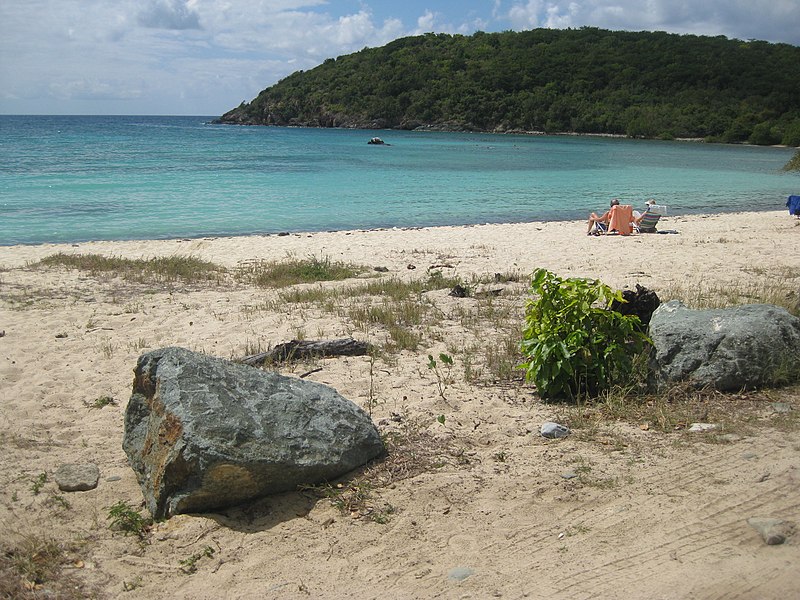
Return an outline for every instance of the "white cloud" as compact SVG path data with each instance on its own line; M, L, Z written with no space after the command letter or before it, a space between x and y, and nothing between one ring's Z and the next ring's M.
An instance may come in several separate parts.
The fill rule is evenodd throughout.
M800 44L800 2L796 0L705 0L701 2L694 0L530 0L526 2L514 1L505 16L513 29L529 29L539 27L552 27L559 28L589 26L613 29L642 30L662 30L679 33L692 33L704 35L725 35L729 37L744 39L752 38Z
M434 29L435 16L433 12L427 9L424 14L420 16L417 20L417 31L421 33L432 32Z
M149 0L146 5L137 15L137 22L144 27L159 29L179 30L190 29L200 29L199 15L194 10L189 8L185 0Z

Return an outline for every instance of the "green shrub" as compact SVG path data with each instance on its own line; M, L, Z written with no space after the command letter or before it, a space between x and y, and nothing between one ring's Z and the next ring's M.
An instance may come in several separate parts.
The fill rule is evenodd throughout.
M593 396L617 383L622 383L630 378L634 358L651 342L642 331L639 317L625 316L609 308L614 300L622 301L622 294L595 280L573 278L563 279L544 269L537 269L532 276L531 292L538 297L527 302L521 349L526 361L520 366L526 370L526 378L535 384L542 398L558 398L575 399L582 396Z

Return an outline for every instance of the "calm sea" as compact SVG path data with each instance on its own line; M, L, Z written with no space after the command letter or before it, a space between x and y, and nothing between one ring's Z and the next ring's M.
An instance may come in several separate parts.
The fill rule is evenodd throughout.
M640 207L649 196L668 206L672 214L783 209L787 195L798 192L798 177L780 171L794 152L788 149L598 138L223 126L208 124L212 117L70 116L0 116L0 245L97 240L148 239L264 233L575 219L605 208L613 196ZM379 134L389 146L367 145L368 139Z

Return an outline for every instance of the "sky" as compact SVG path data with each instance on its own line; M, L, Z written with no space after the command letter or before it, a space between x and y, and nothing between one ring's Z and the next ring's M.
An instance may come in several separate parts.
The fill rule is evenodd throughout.
M400 37L430 32L470 34L478 32L593 26L613 30L662 31L782 42L800 46L800 0L402 0L398 2L363 0L0 0L0 114L129 114L217 116L255 97L260 91L295 71L311 69L325 60L370 47L378 47Z

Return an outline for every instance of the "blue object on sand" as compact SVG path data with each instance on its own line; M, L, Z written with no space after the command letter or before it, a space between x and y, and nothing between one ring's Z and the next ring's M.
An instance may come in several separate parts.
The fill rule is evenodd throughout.
M786 205L788 207L790 215L800 216L800 195L789 195Z

